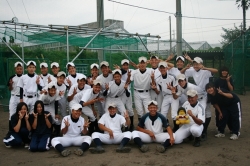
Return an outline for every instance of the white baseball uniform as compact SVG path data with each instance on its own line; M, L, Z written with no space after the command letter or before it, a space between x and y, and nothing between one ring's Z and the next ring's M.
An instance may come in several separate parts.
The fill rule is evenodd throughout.
M64 120L68 120L68 121L70 125L69 125L67 133L62 136L64 137L56 137L52 139L51 143L54 148L55 148L56 145L61 144L62 144L63 147L74 146L81 146L82 143L85 142L89 144L90 145L92 140L90 136L81 136L81 133L84 128L84 118L81 117L81 115L77 121L78 122L73 122L71 118L71 115L68 115L64 117L62 122L66 121ZM61 131L64 127L65 129L65 123L62 123L61 126Z
M192 118L193 117L189 117L190 122L189 124L185 124L180 127L175 133L175 144L179 144L182 143L185 138L186 138L191 134L195 137L200 137L202 133L203 129L203 125L202 124L200 125L196 124ZM204 124L205 120L205 110L203 106L198 102L197 103L193 108L187 100L183 105L182 107L185 108L186 111L191 110L193 115L197 117L198 118L203 121Z
M98 138L105 144L119 144L123 138L126 138L131 139L132 134L128 130L127 132L123 132L121 131L121 127L123 126L127 127L126 125L126 121L124 117L118 114L114 114L116 115L112 118L109 113L109 111L102 116L98 122L98 123L103 125L108 128L112 130L114 138L112 139L110 139L110 136L108 132L106 130L103 135L103 133L95 132L92 135L92 139L94 139Z
M65 85L68 86L69 86L69 85L66 80L69 79L71 81L71 85L77 84L77 81L80 76L83 76L87 78L84 74L80 73L76 73L76 75L72 76L73 75L68 75L65 80Z

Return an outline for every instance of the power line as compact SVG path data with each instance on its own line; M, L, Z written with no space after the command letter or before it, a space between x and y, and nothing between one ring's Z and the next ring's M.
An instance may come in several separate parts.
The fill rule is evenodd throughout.
M30 18L29 17L25 6L23 0L22 1L23 5L27 16L30 24L31 24Z
M16 17L16 16L9 3L8 0L6 0L11 10L15 17Z
M120 2L119 2L112 0L107 0L109 1L120 4L124 5L138 8L148 10L157 12L170 14L175 15L175 13L165 11L154 9L144 7L133 5ZM215 18L203 17L199 17L185 16L181 16L185 18L200 19L215 20L243 20L241 19L236 19L220 18ZM246 19L246 20L250 20L250 19Z

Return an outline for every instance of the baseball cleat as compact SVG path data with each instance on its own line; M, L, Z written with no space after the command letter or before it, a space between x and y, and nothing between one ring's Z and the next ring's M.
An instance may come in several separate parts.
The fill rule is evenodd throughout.
M82 156L83 154L83 150L81 149L77 149L74 151L74 155L75 154L79 156Z
M238 138L239 137L235 134L232 134L230 138L232 140L237 140Z
M29 144L25 144L24 147L25 148L29 148Z
M116 152L121 153L129 153L131 150L131 148L127 147L118 147L116 150Z
M6 148L11 148L12 146L8 143L4 142Z
M166 149L163 145L157 145L156 148L157 151L161 153L163 153L167 150Z
M105 151L105 149L101 147L97 147L95 148L91 148L89 149L91 153L96 154L104 153Z
M221 133L219 133L214 136L218 138L225 137L225 134Z
M71 153L71 151L66 149L62 151L61 154L63 157L69 156Z
M150 148L146 145L142 145L140 148L140 151L144 153L148 151L149 149Z
M193 144L194 147L199 147L200 145L200 139L201 141L200 137L195 137L195 140Z

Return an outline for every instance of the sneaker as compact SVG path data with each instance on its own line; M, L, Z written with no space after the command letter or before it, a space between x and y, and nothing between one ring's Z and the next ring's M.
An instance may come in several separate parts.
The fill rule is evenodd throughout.
M12 147L9 143L5 142L4 143L6 148L11 148Z
M25 144L24 147L25 148L29 148L29 144Z
M62 151L61 154L63 157L69 156L71 153L71 151L66 149Z
M92 148L89 149L91 153L96 154L104 153L105 151L105 149L104 148L99 146L100 147Z
M237 140L238 138L239 137L235 134L231 134L233 135L229 138L232 140Z
M116 150L116 152L121 153L129 153L131 150L131 148L127 147L118 147Z
M156 148L157 151L161 153L163 153L167 150L166 149L163 145L157 145Z
M142 145L140 148L140 151L144 153L148 151L149 149L150 148L146 145Z
M82 156L83 154L83 150L81 149L77 149L74 151L74 155L75 154L79 156Z
M200 137L195 137L195 140L193 144L194 147L199 147L200 145L200 141L201 141Z
M221 133L219 133L214 136L218 138L225 137L225 134Z

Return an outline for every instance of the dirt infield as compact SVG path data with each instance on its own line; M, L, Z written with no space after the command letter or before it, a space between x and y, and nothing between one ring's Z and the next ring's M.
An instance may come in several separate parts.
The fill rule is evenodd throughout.
M197 148L192 146L192 142L187 140L183 143L179 145L175 145L167 150L165 153L158 153L156 150L156 144L149 144L150 151L146 153L141 153L135 144L131 140L128 146L132 148L131 152L127 154L120 154L115 152L117 145L104 145L106 152L102 154L92 154L88 151L84 153L84 155L80 157L73 154L67 157L61 157L59 153L52 148L47 152L40 152L32 153L22 147L9 149L5 147L3 142L0 146L0 166L25 165L46 165L50 166L55 165L73 165L75 166L80 165L103 166L130 166L137 165L135 166L144 165L148 166L181 165L234 165L232 166L238 165L242 166L249 165L250 161L250 130L249 132L250 124L249 120L250 118L250 96L249 94L245 96L239 95L242 103L242 110L243 114L242 123L241 134L239 139L235 141L229 140L230 135L228 130L226 130L226 138L214 138L215 130L215 126L214 115L211 121L208 131L208 137L207 141L202 142L201 146ZM4 112L3 109L0 109L0 138L4 137L8 128L8 112ZM72 151L77 147L69 147Z

